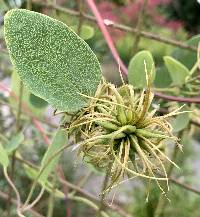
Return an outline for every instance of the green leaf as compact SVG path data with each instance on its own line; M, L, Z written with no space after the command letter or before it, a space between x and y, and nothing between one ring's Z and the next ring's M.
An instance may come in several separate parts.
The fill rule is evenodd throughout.
M8 154L9 153L10 153L17 149L19 145L23 142L24 138L24 136L22 132L21 132L17 133L18 134L12 136L10 141L6 144L5 148Z
M133 55L133 49L134 39L132 34L127 34L124 36L119 38L116 42L116 48L119 54L123 61L124 62L128 64L129 61Z
M165 56L164 59L165 65L167 68L170 74L171 78L173 82L172 84L175 85L180 85L180 86L185 83L185 79L189 74L189 70L181 63L175 59L169 56Z
M82 39L87 40L93 37L94 35L94 28L90 26L86 25L82 25L81 28L80 34L79 35ZM76 33L78 33L78 25L73 25L75 26L70 26L71 29Z
M177 48L177 50L176 48L172 54L172 56L183 64L189 69L191 69L196 62L197 60L197 56L196 52L190 50L179 48ZM187 41L185 42L189 45L192 46L197 47L199 42L200 42L200 34L195 36L194 36Z
M30 93L29 98L29 103L34 107L38 109L43 109L47 107L48 105L48 103L44 100L39 97L34 95L35 94Z
M188 124L190 120L189 115L189 113L181 113L183 114L179 114L172 122L173 133L174 132L178 132L182 130L187 127Z
M147 73L151 73L152 71L152 81L154 80L155 74L155 67L153 58L150 52L145 50L137 53L131 60L128 67L128 78L129 84L131 84L136 88L142 88L146 87L146 76L144 60L146 63Z
M0 142L0 165L1 163L4 168L8 167L9 163L9 161L8 156L6 151Z
M172 82L172 80L168 71L165 67L161 67L156 69L156 73L154 74L156 74L154 82L154 86L158 88L162 88L169 87Z
M28 177L29 178L33 180L35 180L37 178L38 172L37 170L33 168L28 166L29 165L23 164L23 166L25 170L26 174Z
M41 166L41 170L53 155L53 154L57 151L63 146L67 143L68 137L66 131L67 130L59 129L56 133L51 144L49 146L42 160ZM47 180L48 176L55 168L59 160L59 158L61 155L61 153L54 157L53 159L44 170L39 178L39 180L38 181L45 184L46 180Z
M101 70L100 65L95 55L85 41L82 39L68 27L63 23L47 16L36 12L32 12L24 9L15 9L8 12L5 16L4 22L5 24L5 38L6 42L12 62L22 80L33 94L45 100L54 107L59 110L70 112L76 112L87 104L88 99L80 95L80 93L91 96L94 95L101 78Z

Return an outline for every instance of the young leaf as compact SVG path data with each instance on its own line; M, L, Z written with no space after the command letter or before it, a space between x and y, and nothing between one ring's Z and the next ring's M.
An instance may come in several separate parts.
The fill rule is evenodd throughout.
M48 103L46 101L39 97L34 95L35 94L30 93L29 98L29 103L34 107L38 109L43 109L47 107Z
M133 49L134 39L132 34L128 34L124 36L119 38L116 42L116 47L119 54L123 61L124 62L127 64L129 63L129 61L133 55Z
M47 151L44 156L42 160L41 166L41 170L53 155L56 151L58 151L61 147L67 143L68 136L67 135L66 130L60 129L56 132L56 133L54 137L52 142L48 148ZM48 165L44 170L39 178L39 180L38 181L44 184L45 184L46 180L47 180L48 176L55 168L59 160L59 158L61 154L58 154Z
M190 119L189 118L189 113L181 113L183 114L179 114L173 121L172 124L173 132L178 132L182 130L187 127L188 124Z
M172 81L173 81L173 85L181 85L185 83L185 79L189 74L189 70L181 63L175 59L169 56L165 56L164 59L165 65L167 68L170 74Z
M22 132L21 132L17 133L18 134L12 136L10 141L6 144L5 148L8 154L9 153L10 153L17 149L19 145L23 142L24 138L24 136Z
M59 110L70 112L75 112L77 111L87 104L88 99L80 95L80 93L87 95L94 95L101 78L101 72L100 65L95 55L87 44L87 43L63 23L47 16L36 12L32 12L24 9L15 9L9 11L5 16L4 22L5 32L5 38L11 59L14 66L19 74L21 79L33 94L40 97Z
M172 82L172 80L168 71L165 67L161 67L156 69L156 73L154 74L156 74L154 82L154 86L160 88L164 88L169 86Z
M82 25L81 28L80 35L79 35L82 39L87 40L93 37L94 35L94 31L93 27L86 25ZM76 26L70 26L71 29L76 33L78 33L78 25L74 25Z
M8 155L7 155L6 151L0 142L0 165L1 163L4 168L8 167L9 163Z
M129 84L131 84L136 88L142 88L146 87L146 76L144 60L146 63L147 73L151 73L152 71L152 81L154 80L155 74L155 67L153 58L150 52L145 50L137 53L131 60L128 67L128 78Z
M183 64L189 69L191 69L196 62L197 60L197 56L196 52L193 51L180 48L176 48L172 54L172 56ZM192 46L197 47L200 41L200 34L195 36L194 36L187 41L185 42L189 45Z

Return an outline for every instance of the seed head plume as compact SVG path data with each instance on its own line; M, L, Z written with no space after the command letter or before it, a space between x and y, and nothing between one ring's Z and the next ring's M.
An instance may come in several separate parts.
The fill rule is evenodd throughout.
M90 104L73 116L67 127L70 135L74 135L80 144L78 153L83 153L84 160L100 169L105 168L111 165L109 182L104 192L108 191L121 182L126 176L130 179L137 177L142 177L150 180L154 180L163 193L165 192L160 182L165 181L168 189L168 179L166 169L166 162L178 167L165 153L166 140L171 140L177 144L180 149L182 148L177 139L172 133L172 128L167 118L181 113L180 108L166 115L160 116L155 116L156 110L151 110L151 105L153 98L153 94L151 90L151 75L146 74L147 78L147 88L137 95L132 85L123 83L121 87L117 88L113 84L106 82L103 78L97 89L94 97L81 94L84 97L89 98ZM164 176L157 175L162 173Z

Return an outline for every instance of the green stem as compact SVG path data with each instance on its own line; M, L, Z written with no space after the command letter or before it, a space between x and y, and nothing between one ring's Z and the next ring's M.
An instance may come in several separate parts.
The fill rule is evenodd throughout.
M81 28L83 23L84 17L83 18L84 8L84 4L83 0L77 0L78 8L80 14L79 19L77 31L77 33L80 37L81 32Z
M55 157L56 157L65 149L71 146L71 144L67 145L66 145L62 147L55 152L54 153L47 161L44 165L40 170L40 171L37 176L33 183L30 191L27 198L25 204L24 202L24 207L26 207L28 203L29 203L34 191L38 181L41 176L43 172Z
M48 206L48 210L47 217L53 217L54 204L55 198L56 183L56 176L54 173L53 182L53 187L51 193L49 197Z
M21 80L20 82L19 97L18 107L17 111L16 120L16 131L19 131L20 127L20 118L22 111L22 105L23 91L23 84Z
M17 109L16 120L16 134L20 129L20 120L22 108L22 104L23 90L23 84L20 80L19 98ZM10 185L8 194L7 207L7 217L10 217L11 205L12 191L13 189L11 185ZM12 155L11 169L10 176L11 181L12 181L14 176L15 170L15 151Z
M12 191L13 189L16 195L17 201L17 213L19 217L26 217L22 215L20 211L21 201L19 193L16 187L10 178L7 172L7 168L4 167L4 175L6 179L9 184L9 185L12 189Z
M103 209L104 209L104 200L106 195L105 191L107 187L109 180L111 169L112 165L111 162L108 166L108 168L106 172L105 178L102 186L101 195L100 203L99 208L97 211L96 216L99 217L100 217L101 214Z
M27 0L27 8L28 10L32 10L32 0Z
M53 17L56 18L57 18L58 14L58 12L55 7L53 10ZM57 0L50 0L52 4L56 5L57 1L56 3Z
M74 196L68 195L68 197L69 199L84 203L91 207L92 208L97 211L99 210L98 206L93 202L90 200L83 197L78 196ZM109 215L103 211L100 212L102 213L100 213L102 217L109 217Z

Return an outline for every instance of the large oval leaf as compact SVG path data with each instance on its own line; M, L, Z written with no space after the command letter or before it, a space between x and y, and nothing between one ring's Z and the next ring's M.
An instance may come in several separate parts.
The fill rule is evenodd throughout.
M131 84L136 88L142 88L146 87L146 73L145 71L147 68L147 73L152 73L152 81L154 80L155 74L155 67L153 58L150 52L146 50L145 50L137 53L131 60L128 67L128 78L129 84ZM144 60L146 64L146 69L145 68L145 67Z
M189 113L181 113L183 114L179 114L172 122L173 133L174 132L178 132L182 130L187 127L190 120L189 115Z
M183 64L189 69L191 69L196 62L197 60L197 56L196 52L193 51L180 48L176 48L172 54L173 57L178 60ZM200 41L200 34L195 36L194 36L187 41L186 40L186 44L187 44L191 46L197 47Z
M63 23L40 13L33 12L23 9L15 9L8 12L5 17L5 37L11 60L22 80L32 93L44 99L57 109L69 112L75 112L87 104L86 98L82 97L80 93L87 95L94 95L97 86L101 78L101 72L100 65L95 55L87 44L75 33Z
M173 58L169 56L165 56L164 59L165 65L167 68L170 74L171 78L173 82L173 85L183 85L185 82L186 77L189 75L189 70L180 62Z

